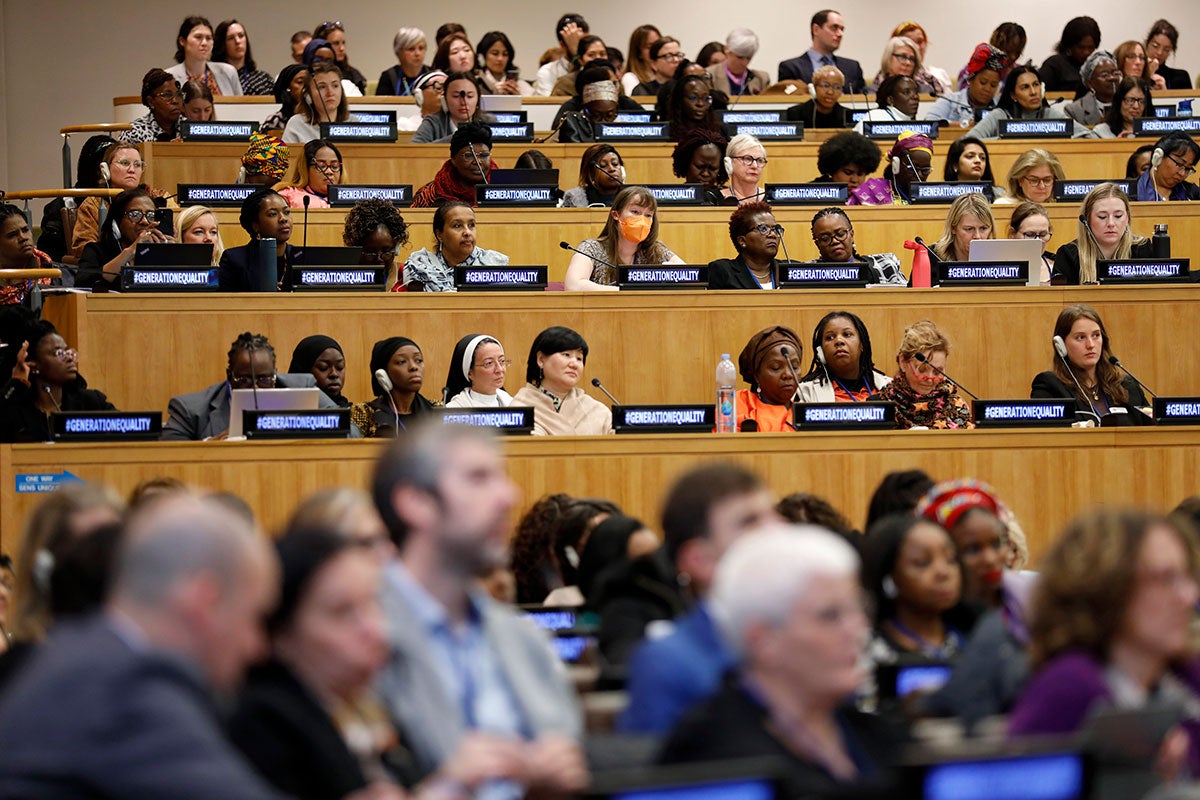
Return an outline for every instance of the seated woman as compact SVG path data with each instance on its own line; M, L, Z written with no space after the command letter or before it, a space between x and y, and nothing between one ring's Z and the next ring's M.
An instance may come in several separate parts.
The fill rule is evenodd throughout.
M896 358L899 370L892 382L878 391L877 400L894 402L896 406L896 423L901 429L922 428L945 429L974 428L971 409L959 394L955 385L932 368L944 369L950 350L950 342L935 324L928 320L920 320L905 330Z
M345 122L351 119L342 82L342 74L333 61L316 61L308 69L309 78L296 112L287 121L281 138L288 144L302 144L320 138L320 122Z
M820 174L813 182L847 183L849 192L847 205L860 205L887 204L892 201L892 190L889 182L881 178L868 178L876 170L882 158L881 150L877 144L861 134L853 131L843 131L832 136L820 145L818 150L817 163Z
M474 48L464 32L458 31L449 34L438 40L438 45L431 63L434 70L439 70L448 73L470 73L477 67Z
M250 136L250 144L241 158L241 165L236 183L271 187L283 179L289 165L288 147L278 137L252 132Z
M218 24L214 34L213 61L227 63L237 71L244 95L272 95L273 78L270 73L259 69L251 51L251 47L245 27L235 19L229 19Z
M1006 583L1005 575L1011 549L1010 535L1012 516L990 485L977 480L965 479L942 482L930 488L917 504L914 515L937 524L947 531L956 549L963 576L962 597L964 608L960 616L966 629L973 625L980 613L1012 603L1010 594L1021 589L1011 579Z
M1127 40L1115 48L1113 52L1119 71L1123 77L1130 77L1144 81L1148 86L1157 91L1166 89L1165 81L1161 75L1147 75L1147 60L1145 48L1141 42L1136 40Z
M865 263L871 266L871 282L885 285L907 286L908 280L901 271L899 258L894 253L859 255L855 248L853 227L847 213L839 207L829 207L818 211L811 221L811 234L820 256L811 262L853 263Z
M1104 120L1093 128L1093 133L1099 138L1127 138L1134 136L1134 119L1154 116L1154 106L1149 84L1140 78L1125 77L1118 85L1110 106L1104 116Z
M1008 58L1001 50L987 43L981 43L974 50L966 69L967 84L964 88L952 93L947 93L936 99L923 118L927 120L946 120L964 127L974 124L985 113L996 107L995 97L1002 80L1010 65Z
M565 288L569 291L618 291L616 265L679 264L685 263L658 239L657 201L645 187L627 186L618 193L603 230L597 238L583 240L568 264L565 279Z
M577 93L576 84L576 79L581 71L596 61L604 61L609 63L607 47L602 38L596 35L585 35L579 41L576 47L576 54L570 63L568 72L556 80L551 92L551 96L571 96Z
M1000 122L1006 120L1073 119L1058 105L1050 105L1043 96L1041 80L1036 69L1030 65L1015 67L1006 78L997 107L992 110L966 134L978 140L998 139L1000 135ZM1072 138L1095 138L1094 134L1079 121L1072 120Z
M509 74L510 70L519 73L514 66L515 51L508 36L503 31L492 31L484 34L476 49L477 59L483 63L477 73L489 94L530 96L533 92L533 86L529 83Z
M421 394L425 365L423 353L414 341L406 337L392 337L374 343L370 361L371 384L374 400L350 405L352 422L366 438L395 438L407 429L407 423L413 422L441 403L432 403Z
M288 179L277 184L273 188L287 201L289 206L294 209L307 207L303 198L308 197L307 208L329 208L328 187L344 182L346 173L340 150L332 141L318 138L304 143L302 159L297 160Z
M479 99L483 92L475 78L467 72L449 72L445 78L442 110L423 118L421 123L411 140L413 144L450 142L457 129L467 123L486 123L492 121L490 115L484 114L479 106Z
M877 92L880 85L888 78L897 75L913 78L921 94L931 94L939 89L922 77L922 58L917 44L906 36L893 36L886 43L881 56L881 68L873 80L866 88L866 92Z
M928 93L937 94L955 88L948 73L945 69L931 65L926 60L926 55L929 43L928 35L922 25L913 21L907 21L899 24L890 34L894 37L906 37L915 43L921 65L915 72L913 76L920 84L925 84L931 87Z
M980 193L969 193L960 196L953 202L946 216L942 237L929 248L935 257L944 261L966 262L970 260L970 241L995 239L995 223L987 197Z
M346 362L342 346L331 337L317 334L306 337L299 342L294 349L288 370L289 374L311 373L316 381L316 386L339 407L345 408L351 406L351 401L342 394L346 370Z
M501 343L493 337L480 334L471 334L460 339L453 352L444 393L447 407L507 407L514 399L503 389L508 367L513 363L506 357Z
M237 96L243 93L237 70L228 64L211 61L214 37L214 28L206 18L199 16L188 16L181 24L176 41L177 47L174 58L177 63L166 70L182 85L190 80L199 80L207 84L215 95Z
M795 377L801 367L803 347L798 336L792 329L782 326L773 326L759 331L750 338L738 357L739 374L750 388L737 390L735 398L737 428L741 432L747 419L755 423L758 432L782 432L794 429L791 423L792 405L796 400L797 388Z
M1105 113L1113 102L1114 93L1121 76L1114 54L1106 50L1096 49L1085 60L1080 70L1080 77L1087 90L1085 94L1064 105L1063 110L1066 115L1083 125L1090 126L1097 124L1104 119Z
M729 175L729 185L722 190L722 195L728 204L756 201L763 196L764 190L758 185L768 161L765 148L757 138L748 134L738 134L731 139L726 149L724 165Z
M405 290L412 292L455 292L454 266L503 266L509 264L509 256L476 246L476 222L474 210L463 202L451 201L439 207L434 214L432 225L436 243L433 253L423 248L413 253L404 265L402 279Z
M1178 29L1166 19L1157 19L1147 34L1145 49L1148 60L1144 77L1149 81L1160 76L1163 80L1163 89L1192 89L1191 77L1185 69L1168 67L1166 63L1178 49Z
M1056 285L1093 284L1097 282L1096 261L1100 259L1148 259L1153 257L1152 244L1148 238L1133 234L1131 226L1131 211L1127 195L1116 184L1104 183L1096 186L1086 195L1080 207L1080 220L1077 225L1077 238L1059 248L1056 254L1051 284Z
M1138 179L1136 199L1140 201L1185 200L1200 200L1200 187L1186 180L1195 174L1200 155L1200 147L1186 132L1171 132L1159 139L1151 158L1151 167Z
M450 139L450 157L439 170L431 181L416 191L411 206L415 208L436 207L450 201L457 201L472 206L477 205L476 185L487 182L492 169L497 167L491 158L492 140L491 130L486 124L462 123Z
M118 143L110 146L103 155L99 169L100 182L96 188L130 190L141 187L146 188L142 182L146 165L139 144ZM80 204L69 253L77 260L82 256L85 245L100 239L102 221L109 219L109 198L87 197Z
M731 136L731 131L726 130L714 114L712 88L704 76L686 76L677 81L671 89L667 105L667 116L671 141L682 142L693 130L702 130Z
M900 75L893 75L881 84L876 95L877 108L871 109L863 119L863 121L882 121L886 122L914 120L920 104L920 93L916 83L911 77ZM854 126L854 131L861 134L863 129L862 120Z
M248 292L255 283L251 278L256 268L258 241L264 239L275 239L277 252L277 279L279 288L289 290L291 285L290 267L293 247L288 243L292 232L291 210L286 200L273 189L262 188L249 195L242 204L239 221L243 229L250 235L251 241L246 245L226 249L220 261L219 282L221 291Z
M178 122L183 112L184 97L179 83L173 75L159 68L153 68L144 75L141 90L142 103L149 109L148 113L132 121L130 129L116 135L119 141L135 144L151 141L162 142L175 140L179 136Z
M709 263L709 289L773 289L775 284L777 257L783 229L776 221L771 206L763 201L740 204L732 214L729 221L729 236L738 255L733 259L718 259Z
M1007 238L1012 239L1038 239L1042 245L1040 284L1045 286L1050 284L1055 258L1055 252L1046 250L1046 245L1054 235L1047 210L1039 204L1028 201L1024 201L1014 208L1010 221Z
M812 80L813 94L807 101L791 106L785 110L784 116L785 120L802 122L805 128L848 128L852 121L850 110L838 102L845 88L844 74L836 66L826 65L814 71Z
M87 388L87 383L78 372L79 360L77 351L68 347L67 343L50 322L41 319L21 334L23 341L9 343L15 350L15 358L6 358L4 362L12 364L10 377L0 393L0 443L52 441L49 419L54 412L116 410L102 392Z
M385 287L392 288L404 285L397 279L395 259L400 249L409 242L408 226L394 205L388 201L372 198L355 204L346 218L342 236L344 245L348 247L362 247L362 253L359 263L365 266L381 266L385 268Z
M180 242L184 244L210 244L213 249L211 265L217 267L225 249L221 237L218 220L214 211L206 206L189 206L181 211L176 221Z
M704 185L704 205L719 205L722 199L721 188L729 180L724 165L724 154L729 142L723 135L704 129L695 129L677 144L672 153L672 170L674 175L688 183L698 183Z
M57 264L50 256L36 248L28 222L20 209L12 204L0 203L0 269L60 269L66 279L65 285L72 285L70 270L61 264ZM53 279L48 277L39 279L7 280L0 281L0 306L28 304L36 286L46 287L55 283L64 284L63 278ZM6 350L6 355L12 355L12 351Z
M356 85L354 77L346 71L342 63L338 61L334 45L324 37L318 36L309 40L304 46L300 62L309 70L310 76L315 75L314 68L318 63L330 64L338 68L337 74L341 77L340 84L343 96L350 98L362 97L362 90Z
M216 120L213 95L207 85L190 79L183 87L183 118L195 122L207 122Z
M834 311L825 315L815 327L812 338L813 358L807 373L801 378L798 390L799 402L858 402L877 399L878 390L888 385L893 380L875 368L869 332L861 319L849 311Z
M153 200L145 189L137 188L123 192L114 199L109 209L108 223L102 229L99 242L88 243L84 248L75 280L76 286L99 292L120 287L120 270L132 264L137 245L143 242L160 243L175 242L174 238L163 234L157 227L157 211Z
M645 112L644 108L622 92L612 63L604 59L597 59L578 73L575 80L575 95L563 101L553 119L552 130L559 130L559 142L584 141L595 141L595 135L591 125L597 122L613 122L618 111Z
M1066 355L1058 355L1056 341L1052 370L1040 373L1033 379L1030 398L1072 398L1076 401L1077 419L1097 421L1119 408L1125 409L1125 415L1118 412L1114 421L1145 425L1149 420L1145 414L1138 411L1150 405L1137 382L1111 363L1112 355L1109 336L1098 313L1089 305L1072 305L1061 311L1055 323L1054 337L1062 339Z
M426 33L421 29L414 27L400 27L393 39L393 51L399 63L381 72L375 91L376 96L412 96L415 82L431 69L424 63L428 46Z
M673 79L675 70L684 57L679 41L671 36L665 36L656 40L649 46L648 59L650 63L651 75L650 80L639 83L629 92L633 96L656 96L665 83Z
M585 150L580 160L579 185L565 192L560 207L610 207L615 197L625 183L625 171L622 158L616 149L610 143L593 144Z
M599 435L613 433L610 408L588 395L577 385L581 379L589 350L587 343L580 334L566 327L556 326L541 331L532 343L527 363L526 383L513 398L511 406L531 406L535 409L534 435Z
M996 199L996 204L1016 204L1027 200L1043 205L1054 202L1053 186L1055 181L1065 180L1065 173L1060 161L1052 152L1043 148L1033 148L1020 154L1010 168L1007 178L1007 191L1005 195Z
M1151 164L1153 156L1153 151L1157 148L1152 144L1139 146L1128 158L1126 164L1125 178L1136 181L1151 168Z
M926 181L932 172L933 144L929 136L905 130L897 139L888 152L889 159L884 171L883 179L887 186L878 186L869 181L860 186L856 194L864 204L880 205L895 204L906 205L910 203L910 193L912 184Z
M985 182L993 187L996 194L1003 194L1003 190L995 186L990 160L990 155L985 144L969 135L965 135L954 140L948 149L942 178L946 182Z
M1008 719L1009 736L1066 735L1079 731L1096 709L1113 707L1135 709L1150 704L1178 704L1190 710L1200 694L1200 667L1191 648L1200 552L1193 528L1178 520L1138 511L1103 508L1088 512L1071 523L1043 558L1030 620L1032 677ZM1169 778L1184 768L1193 775L1200 766L1200 730L1193 712L1186 712L1180 728L1166 735L1156 760L1158 770Z
M280 107L260 125L260 131L264 134L280 135L294 114L308 88L309 75L306 66L293 63L285 66L279 73L274 82L273 94Z

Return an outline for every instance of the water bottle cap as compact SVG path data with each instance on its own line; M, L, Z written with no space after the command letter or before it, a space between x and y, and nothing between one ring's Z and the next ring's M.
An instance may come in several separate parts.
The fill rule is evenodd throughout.
M1156 223L1154 227L1155 234L1162 233L1168 233L1168 225L1165 223Z
M725 353L721 355L722 360L727 360L731 358L730 354L726 353Z

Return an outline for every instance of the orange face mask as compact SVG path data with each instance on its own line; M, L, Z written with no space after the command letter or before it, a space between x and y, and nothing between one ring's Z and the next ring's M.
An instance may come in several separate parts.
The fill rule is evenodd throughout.
M645 241L649 234L652 226L652 219L644 216L630 216L620 220L620 230L623 237L628 241L636 244L640 244Z

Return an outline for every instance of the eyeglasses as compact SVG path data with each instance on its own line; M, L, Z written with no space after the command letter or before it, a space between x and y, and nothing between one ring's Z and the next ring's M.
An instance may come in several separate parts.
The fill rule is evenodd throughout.
M842 92L844 89L844 84L834 84L822 82L814 84L815 88L824 91L831 91Z
M755 157L747 155L740 156L734 156L733 159L740 161L747 167L757 166L761 168L766 166L768 162L767 157Z
M1020 234L1024 239L1033 240L1049 241L1052 237L1052 232L1048 231L1043 232L1031 231L1023 232Z
M492 371L498 367L505 370L509 368L513 363L512 359L504 358L501 359L489 358L476 365L486 371Z
M228 382L234 388L241 389L255 387L265 389L275 388L277 375L274 372L268 375L248 376L228 376Z
M1053 177L1046 177L1044 178L1027 175L1021 177L1019 180L1027 183L1032 186L1037 187L1047 188L1053 185L1055 178Z
M184 95L178 91L163 91L150 96L166 101L183 101Z
M1136 106L1145 106L1145 99L1141 97L1131 97L1127 96L1122 101L1123 105Z
M473 155L470 146L464 148L459 152L459 156L465 161L472 163L477 159L482 163L490 160L490 150L481 148L476 145Z
M916 165L911 156L906 153L905 156L908 166L912 172L923 179L932 173L932 166L920 166Z
M145 160L136 160L132 161L128 159L116 159L113 163L117 166L127 169L131 167L139 169L144 169L146 165Z
M680 61L684 59L685 55L681 52L675 53L663 53L658 56L656 60Z
M364 249L361 254L361 259L366 262L385 263L394 259L396 255L395 249L368 250Z
M425 91L430 91L439 94L443 93L444 87L444 82L440 83L431 83L425 85Z
M151 223L155 222L157 218L157 211L144 211L143 210L129 210L124 213L125 218L136 224L144 220Z
M72 348L56 348L52 353L57 360L65 362L70 362L77 361L78 357L78 354L76 350Z
M916 63L916 57L905 54L897 53L893 53L892 57L899 61L903 63L914 64Z
M846 240L852 232L852 228L843 228L838 230L818 235L814 235L813 239L818 245L827 246L835 242L842 242Z
M697 103L703 105L710 105L713 101L712 95L704 95L702 96L691 94L685 96L685 99L690 103Z
M773 233L777 236L781 236L784 231L783 225L777 224L773 225L759 224L754 226L751 230L756 231L761 235L766 236Z
M1174 165L1177 171L1183 172L1186 176L1190 176L1196 172L1196 168L1192 166L1189 166L1179 160L1172 154L1168 154L1167 157Z
M309 165L315 167L324 172L335 172L340 173L343 167L342 162L338 161L328 162L314 160L309 162Z

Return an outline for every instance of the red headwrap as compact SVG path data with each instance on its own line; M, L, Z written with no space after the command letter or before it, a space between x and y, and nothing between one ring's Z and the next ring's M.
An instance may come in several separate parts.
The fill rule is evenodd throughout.
M992 487L981 481L967 479L939 483L929 490L916 507L915 514L935 522L948 530L952 529L966 512L976 508L987 510L998 518L1003 519L1004 506L997 498Z

